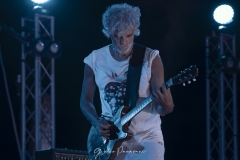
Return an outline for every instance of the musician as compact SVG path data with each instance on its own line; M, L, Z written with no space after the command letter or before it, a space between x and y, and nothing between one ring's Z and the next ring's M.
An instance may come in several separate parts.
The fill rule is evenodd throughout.
M84 115L92 125L97 129L101 136L108 138L110 137L110 125L106 119L109 119L114 116L118 108L124 105L124 97L126 89L126 82L129 62L134 51L134 37L140 35L140 29L139 31L141 13L139 7L123 3L125 4L115 4L107 8L102 17L102 23L103 27L102 31L106 37L111 39L111 44L105 46L99 49L93 50L84 60L85 66L84 73L84 77L80 102L80 108ZM165 150L164 145L164 141L161 129L161 121L160 116L165 116L173 111L174 105L170 89L165 87L164 82L164 67L158 50L146 47L141 74L139 87L137 105L141 102L154 91L152 99L153 101L133 118L129 126L129 132L133 134L133 136L130 140L124 141L121 145L120 151L116 158L121 160L125 159L134 160L132 159L144 160L148 159L155 160L163 160ZM97 87L99 88L100 97L102 110L101 117L98 116L93 103L94 94ZM163 86L163 90L159 90L159 86Z

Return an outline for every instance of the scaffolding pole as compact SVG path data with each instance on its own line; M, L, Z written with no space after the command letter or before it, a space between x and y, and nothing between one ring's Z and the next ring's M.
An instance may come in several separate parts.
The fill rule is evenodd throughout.
M35 151L43 150L53 148L55 148L55 70L54 66L55 59L50 57L41 57L41 55L33 55L32 53L31 46L30 48L22 44L21 65L21 105L22 115L21 134L22 160L35 160ZM54 17L52 16L41 14L36 13L31 17L24 17L21 19L22 33L23 37L30 41L36 39L41 38L45 39L54 40Z
M232 72L224 72L221 68L220 60L223 55L229 56L236 57L235 35L224 34L222 33L217 37L212 37L210 36L206 37L206 128L207 160L238 160L237 131L237 80L236 73Z

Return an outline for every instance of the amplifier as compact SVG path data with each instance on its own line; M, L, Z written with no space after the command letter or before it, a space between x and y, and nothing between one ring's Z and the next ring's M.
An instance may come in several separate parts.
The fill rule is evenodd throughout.
M35 160L89 160L88 154L87 151L76 150L62 149L48 149L50 150L46 150L36 151L35 154Z

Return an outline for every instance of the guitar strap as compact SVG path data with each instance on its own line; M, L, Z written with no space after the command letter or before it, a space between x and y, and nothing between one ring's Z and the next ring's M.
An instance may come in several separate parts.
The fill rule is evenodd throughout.
M127 106L131 108L131 109L136 106L136 104L138 97L139 97L138 92L140 81L141 74L143 63L143 61L145 54L146 47L142 46L138 44L134 43L132 56L129 63L127 78L126 91L125 97L124 100L124 106Z

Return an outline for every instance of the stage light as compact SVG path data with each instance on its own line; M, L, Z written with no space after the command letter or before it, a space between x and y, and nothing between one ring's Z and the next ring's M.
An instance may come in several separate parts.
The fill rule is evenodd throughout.
M228 5L224 4L219 6L218 6L215 10L213 14L214 20L221 25L225 25L230 24L233 20L234 15L234 11L232 7Z
M50 51L54 54L56 54L59 50L59 44L55 42L53 42L50 46Z
M32 7L33 6L32 10L34 13L38 13L47 14L49 13L50 0L31 0L32 5L31 3Z
M33 3L38 4L42 4L48 2L50 0L31 0Z
M231 56L224 55L220 57L219 62L219 66L221 71L231 73L240 73L240 60L232 56Z
M44 51L44 43L42 41L38 41L35 46L36 47L36 51L40 52L39 53Z
M30 47L32 51L31 55L32 54L37 55L41 55L39 56L43 55L44 52L46 52L46 42L40 39L35 39L30 42Z
M61 43L57 41L48 40L44 39L35 39L31 41L30 46L30 54L34 56L47 57L49 57L56 58L61 56Z
M49 11L41 6L37 5L33 7L33 11L36 13L41 13L45 14L49 13Z
M60 57L61 55L62 50L61 52L61 50L62 46L61 48L61 43L57 41L51 41L48 48L49 48L48 53L49 51L49 55L56 57Z

